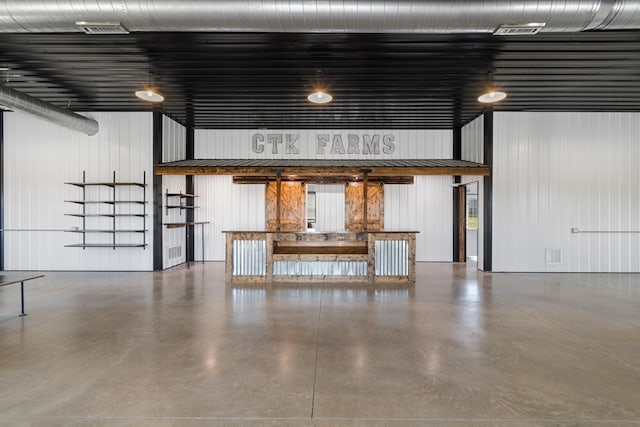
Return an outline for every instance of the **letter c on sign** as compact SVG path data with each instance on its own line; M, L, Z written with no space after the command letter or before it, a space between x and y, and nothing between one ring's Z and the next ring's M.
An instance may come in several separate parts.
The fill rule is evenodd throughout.
M261 134L254 134L252 137L252 151L255 153L260 154L258 153L263 153L264 149L264 136Z

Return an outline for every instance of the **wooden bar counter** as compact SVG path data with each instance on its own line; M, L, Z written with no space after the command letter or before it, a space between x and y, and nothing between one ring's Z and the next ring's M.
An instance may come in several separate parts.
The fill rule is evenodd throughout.
M312 282L379 283L415 283L415 231L373 230L354 232L285 232L263 231L226 231L226 282L231 283L289 283Z

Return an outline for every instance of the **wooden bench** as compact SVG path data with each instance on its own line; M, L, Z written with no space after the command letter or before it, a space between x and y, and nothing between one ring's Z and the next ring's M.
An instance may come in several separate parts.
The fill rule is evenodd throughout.
M18 316L22 317L27 315L24 310L24 282L26 281L44 277L44 275L16 275L0 274L0 287L6 286L14 284L20 283L21 287L21 314Z

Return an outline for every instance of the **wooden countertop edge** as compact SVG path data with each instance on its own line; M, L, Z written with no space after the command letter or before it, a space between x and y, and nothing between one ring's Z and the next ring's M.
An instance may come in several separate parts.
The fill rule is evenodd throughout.
M222 230L222 233L244 233L287 234L302 234L315 235L338 234L360 234L364 233L369 234L378 233L382 234L386 233L390 234L411 233L415 233L417 234L421 232L414 230L383 230L349 231L318 231L314 232L296 231L282 231L260 230Z

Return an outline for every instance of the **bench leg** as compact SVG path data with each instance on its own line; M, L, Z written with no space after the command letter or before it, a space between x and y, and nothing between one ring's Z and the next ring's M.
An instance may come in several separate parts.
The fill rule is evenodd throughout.
M27 315L24 310L24 282L21 282L21 313L19 316L19 317L23 317Z

